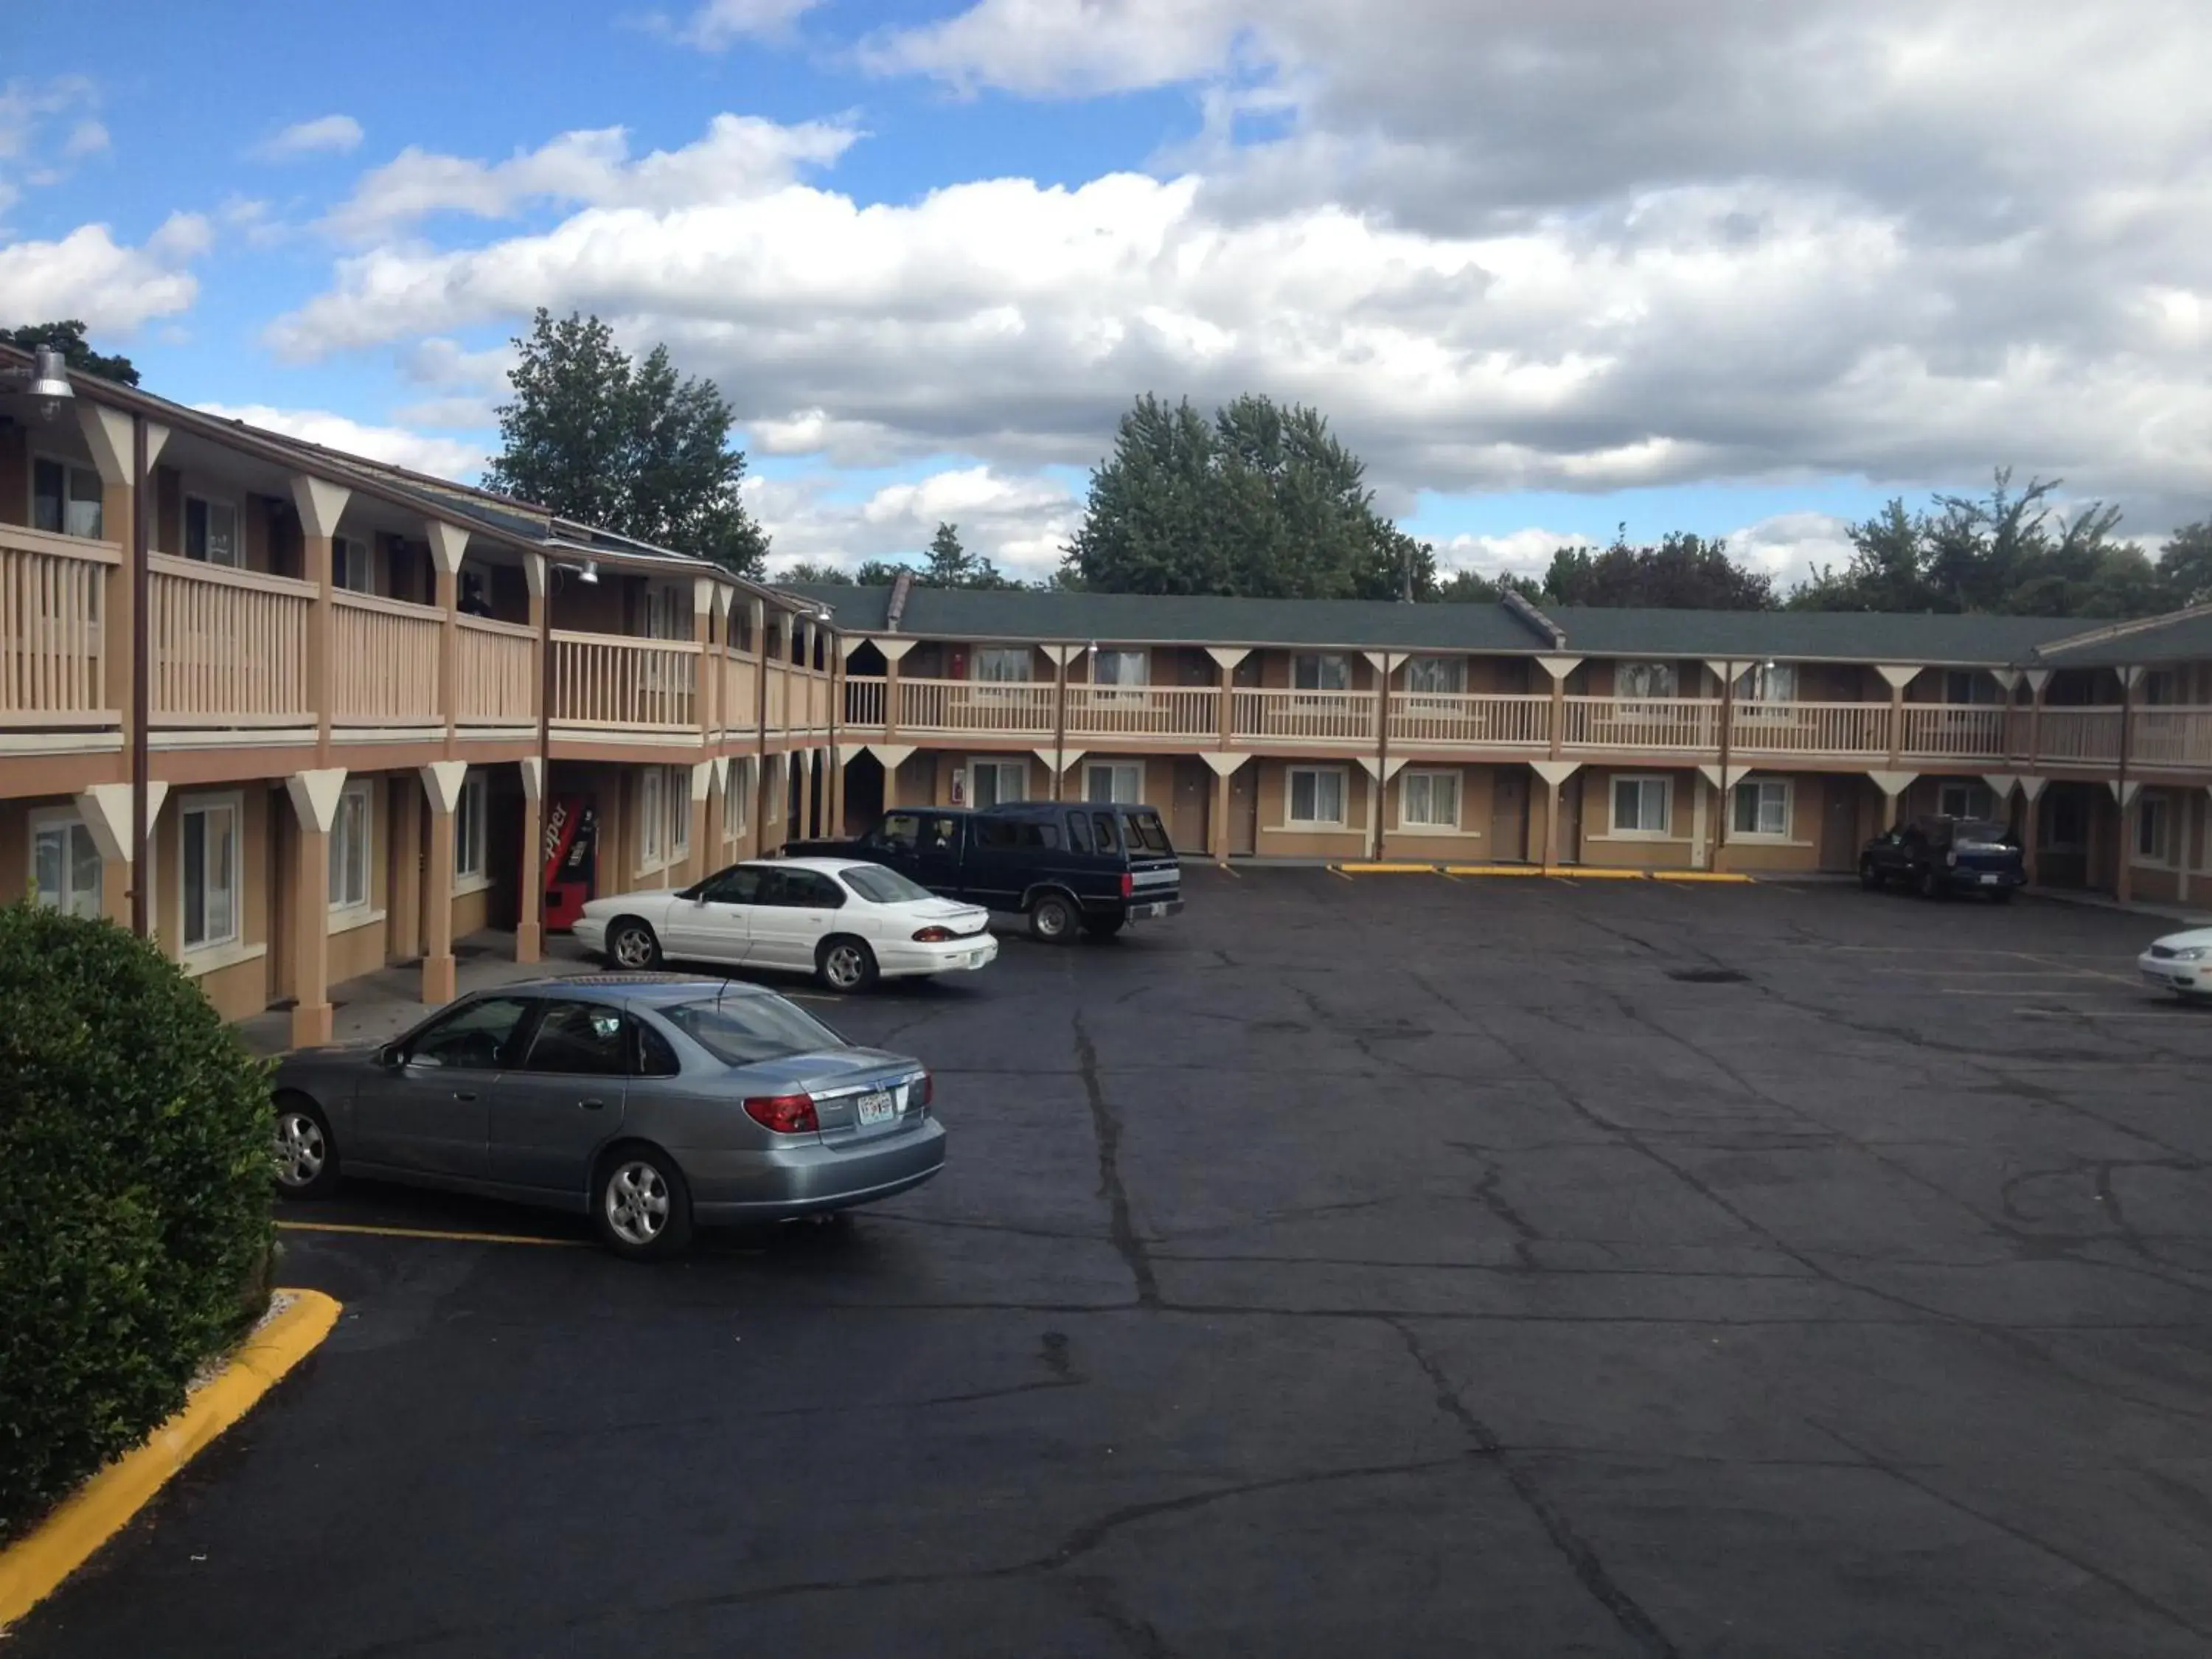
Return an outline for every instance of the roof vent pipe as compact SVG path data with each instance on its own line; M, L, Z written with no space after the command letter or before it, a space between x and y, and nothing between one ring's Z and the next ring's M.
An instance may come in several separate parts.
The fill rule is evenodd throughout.
M1565 647L1567 642L1567 635L1555 622L1518 592L1509 587L1501 590L1500 603L1508 612L1555 649Z
M902 568L896 576L887 605L885 626L888 631L896 633L899 629L902 617L915 580L915 573L911 568Z

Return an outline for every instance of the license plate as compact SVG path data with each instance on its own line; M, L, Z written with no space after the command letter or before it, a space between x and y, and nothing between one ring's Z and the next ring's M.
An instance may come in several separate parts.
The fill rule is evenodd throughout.
M2000 877L1994 873L1983 873L1978 878L1980 884L1986 885L1994 885L1999 882Z
M865 1126L889 1121L896 1115L896 1109L893 1096L888 1091L878 1091L858 1097L856 1103L857 1120L860 1125Z
M1129 915L1135 919L1157 918L1167 914L1167 906L1160 902L1133 905L1129 908Z

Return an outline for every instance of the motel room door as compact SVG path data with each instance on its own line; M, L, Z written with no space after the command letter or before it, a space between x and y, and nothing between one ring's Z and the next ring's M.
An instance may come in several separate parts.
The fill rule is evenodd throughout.
M1502 767L1493 774L1490 856L1498 861L1523 861L1527 859L1530 774L1520 767Z
M1824 801L1820 849L1820 869L1830 872L1847 872L1856 869L1859 848L1857 784L1856 775L1838 775L1822 779Z

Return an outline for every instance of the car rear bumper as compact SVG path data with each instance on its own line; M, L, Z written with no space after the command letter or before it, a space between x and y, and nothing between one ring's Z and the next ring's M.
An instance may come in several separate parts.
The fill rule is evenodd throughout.
M981 969L996 959L1000 948L996 937L988 933L935 943L907 942L880 946L878 955L879 974L884 977L919 976Z
M1135 920L1168 917L1181 913L1185 902L1176 890L1151 892L1139 889L1127 900L1115 896L1082 899L1082 908L1086 915Z
M2019 869L1980 870L1966 867L1954 867L1947 870L1944 879L1953 890L1960 892L1983 892L2015 889L2027 884L2025 872Z
M2212 994L2212 962L2189 962L2157 958L2146 953L2138 958L2137 968L2146 982L2159 988L2194 994Z
M690 1188L695 1218L703 1224L766 1221L829 1211L872 1202L919 1185L938 1173L945 1162L946 1134L940 1122L932 1115L909 1127L847 1147L795 1139L791 1146L750 1152L680 1151L675 1153Z

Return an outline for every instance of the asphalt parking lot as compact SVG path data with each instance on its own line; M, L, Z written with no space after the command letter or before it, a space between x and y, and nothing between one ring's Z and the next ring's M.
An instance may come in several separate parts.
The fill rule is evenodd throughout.
M1717 888L1263 871L1191 876L1187 915L1105 946L1011 946L988 973L826 1009L846 1032L928 1059L953 1142L945 1176L848 1224L722 1240L665 1269L618 1263L558 1218L371 1190L287 1221L510 1236L524 1243L291 1230L283 1276L346 1304L329 1343L7 1644L10 1656L398 1656L745 1653L1043 1655L2203 1653L2212 1626L2212 1012L2162 1001L2135 983L2132 958L2159 924L2052 903L1934 905L1838 886Z

